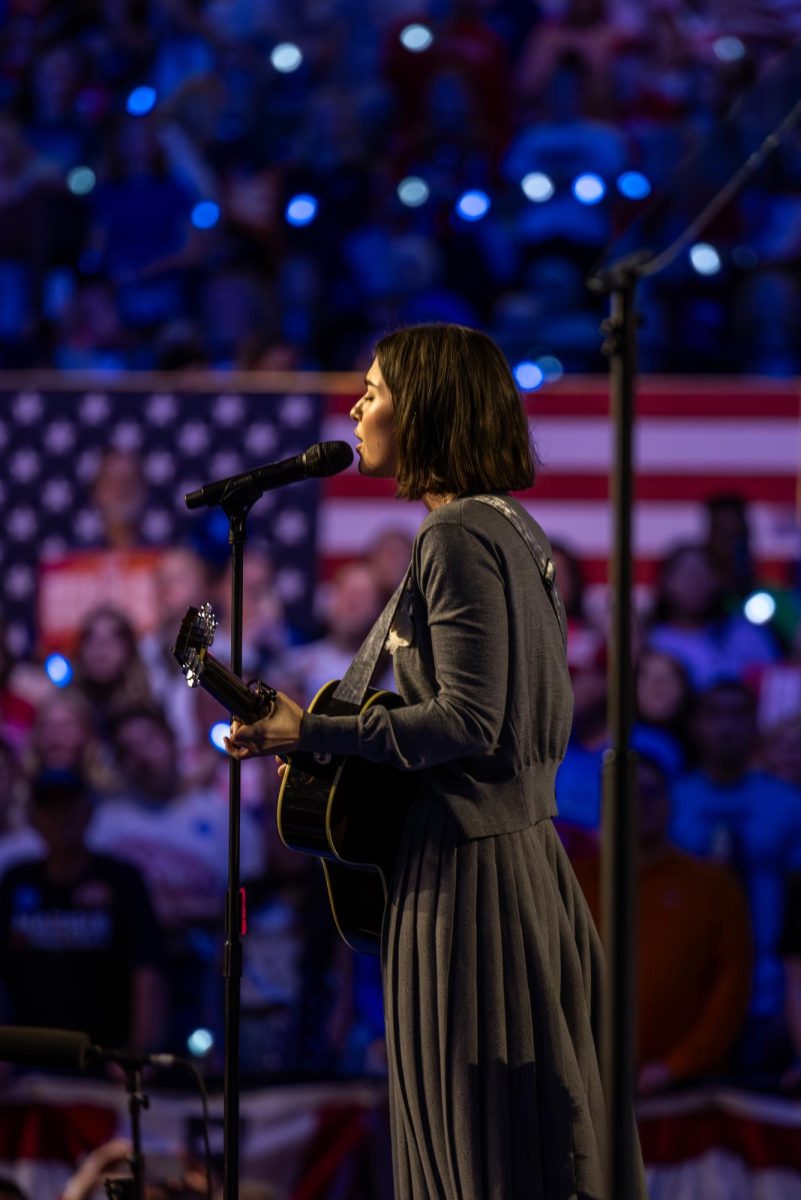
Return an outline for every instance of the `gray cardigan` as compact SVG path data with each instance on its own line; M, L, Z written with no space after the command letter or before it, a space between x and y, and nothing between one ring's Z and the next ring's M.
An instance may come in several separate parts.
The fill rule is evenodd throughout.
M508 520L493 508L466 498L443 505L427 515L415 539L407 601L402 600L396 622L394 672L405 706L391 711L373 706L360 716L325 717L307 713L302 720L300 750L357 755L419 774L419 786L447 806L465 839L516 831L555 814L554 778L566 748L572 717L572 695L561 634L555 613L530 551ZM541 529L515 501L511 501L548 553L549 545Z

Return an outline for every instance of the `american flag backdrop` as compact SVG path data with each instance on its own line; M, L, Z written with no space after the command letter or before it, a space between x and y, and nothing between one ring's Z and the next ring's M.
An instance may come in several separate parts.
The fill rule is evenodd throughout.
M3 519L0 523L0 608L12 652L23 654L42 644L42 615L76 602L73 571L64 570L66 564L94 561L90 548L102 545L100 519L91 502L91 486L104 448L111 446L138 454L145 480L147 499L141 522L142 545L155 548L188 542L200 545L226 560L228 521L219 513L186 511L183 494L207 482L300 453L319 438L324 401L303 376L274 378L202 377L177 387L175 379L138 376L84 379L48 373L0 377L0 497ZM248 520L249 537L268 548L276 565L276 587L302 629L315 574L316 521L318 484L312 481L264 494ZM117 601L118 573L96 570L96 604Z
M142 524L143 541L156 548L188 540L215 518L185 510L183 493L211 480L299 453L317 440L353 440L349 410L362 387L357 375L263 374L242 376L86 378L40 373L0 377L0 562L0 603L13 651L26 654L36 643L36 602L49 578L51 599L59 600L58 577L50 574L69 553L98 543L98 518L91 505L90 487L102 449L110 445L138 452L149 492ZM637 409L637 479L634 521L638 584L650 583L656 563L675 542L702 534L702 500L718 492L738 492L751 501L755 549L762 568L780 576L801 553L798 501L801 458L800 389L796 381L678 378L641 380ZM612 453L606 379L571 377L525 398L542 465L536 488L523 498L551 537L564 542L583 559L591 584L603 584L612 534L608 492ZM395 500L392 482L359 478L355 463L347 472L324 482L294 485L264 495L248 521L251 537L268 545L276 564L276 585L300 628L308 623L315 577L330 575L339 563L363 554L386 529L402 529L413 534L424 514L421 506Z
M735 492L750 501L754 548L763 572L781 578L801 554L801 385L795 380L777 382L767 379L643 377L638 391L635 442L636 467L634 524L635 578L643 587L653 582L656 564L676 542L701 538L704 532L702 502L713 495ZM564 543L582 559L589 584L604 584L613 534L608 482L613 462L613 433L609 418L608 380L598 377L569 377L525 398L530 427L542 463L535 488L521 497L550 537ZM326 482L319 537L327 567L368 547L379 531L386 526L414 531L422 515L418 506L392 502L392 483L356 478L354 469ZM326 407L322 433L325 438L349 438L354 425L347 415L352 399L333 396Z

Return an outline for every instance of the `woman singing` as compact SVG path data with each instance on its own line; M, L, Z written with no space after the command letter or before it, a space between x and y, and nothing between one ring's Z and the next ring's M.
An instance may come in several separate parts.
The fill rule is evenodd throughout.
M271 717L233 731L228 750L237 757L299 750L353 754L410 772L410 805L383 930L382 955L396 1200L599 1200L603 1195L601 1152L603 1111L596 1042L601 963L598 937L553 824L555 775L565 751L571 724L572 698L563 638L564 612L547 563L551 551L542 530L506 492L529 487L535 474L526 418L511 373L497 345L480 332L453 325L427 325L400 330L380 340L353 416L362 475L396 478L400 498L423 500L429 511L416 537L408 582L389 640L402 709L369 708L363 715L332 717L310 714L280 693Z

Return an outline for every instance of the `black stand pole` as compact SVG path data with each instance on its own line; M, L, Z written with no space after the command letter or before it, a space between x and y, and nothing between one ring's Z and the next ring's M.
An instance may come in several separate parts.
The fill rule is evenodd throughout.
M126 1068L126 1090L128 1095L132 1137L132 1152L130 1160L134 1185L134 1194L137 1200L145 1200L145 1166L141 1138L141 1110L148 1108L148 1099L142 1089L142 1071L140 1067Z
M606 338L604 349L610 359L610 408L615 434L615 459L611 485L614 514L614 547L610 575L612 590L611 651L609 662L609 722L612 747L604 757L603 790L602 931L607 958L607 974L602 1017L602 1071L607 1112L606 1149L606 1195L609 1200L632 1200L636 1193L632 1099L634 1067L634 916L636 909L636 817L634 768L636 761L629 744L634 711L631 624L632 566L631 515L633 506L632 459L636 365L636 317L634 302L637 279L654 276L668 266L740 190L801 120L801 103L799 99L775 128L672 244L656 257L645 249L620 259L588 280L590 289L611 295L610 318L601 326Z
M634 1069L634 924L636 880L636 817L633 780L634 757L629 747L634 708L632 660L631 613L632 575L631 516L633 504L632 457L636 363L636 316L634 305L636 270L623 266L611 293L611 315L602 328L606 335L604 349L610 359L610 399L615 437L614 467L611 482L615 532L615 544L610 570L612 602L609 667L609 721L612 748L605 755L603 773L602 926L608 972L602 1012L602 1074L608 1114L605 1153L607 1178L605 1195L616 1200L631 1200L635 1196L632 1089Z
M132 1174L132 1178L106 1179L103 1184L109 1200L145 1200L145 1163L142 1149L141 1126L141 1111L148 1108L149 1102L142 1088L142 1066L125 1065L125 1082L130 1117L132 1150L129 1160Z
M229 814L228 881L226 896L224 962L223 966L225 1043L223 1132L224 1136L223 1184L223 1200L237 1200L239 1177L240 1024L242 959L242 902L240 886L240 843L241 763L232 757L229 764ZM244 545L247 536L246 517L255 498L247 488L240 493L236 489L223 501L222 507L229 519L229 542L232 548L231 571L231 671L240 678L242 673Z

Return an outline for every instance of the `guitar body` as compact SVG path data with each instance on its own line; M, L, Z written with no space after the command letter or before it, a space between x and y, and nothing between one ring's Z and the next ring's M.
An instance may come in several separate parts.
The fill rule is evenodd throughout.
M414 782L408 773L351 756L333 756L296 753L291 755L279 794L277 820L279 835L289 848L320 856L334 919L341 936L354 950L379 954L384 912L401 836L404 817L413 794ZM341 715L345 712L363 711L376 704L389 708L402 706L402 698L388 691L370 690L360 709L346 707L334 698L337 680L324 685L309 707L310 712L325 715Z

